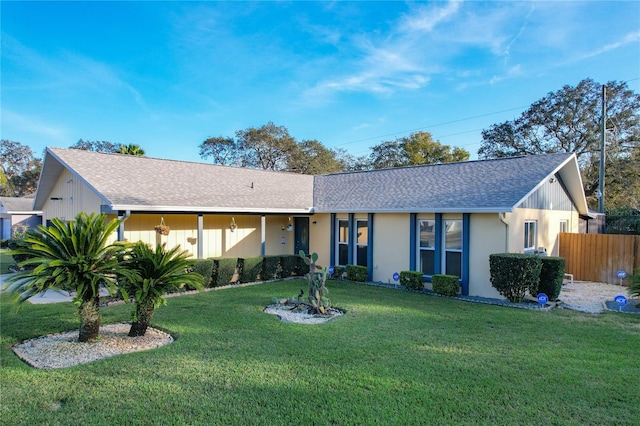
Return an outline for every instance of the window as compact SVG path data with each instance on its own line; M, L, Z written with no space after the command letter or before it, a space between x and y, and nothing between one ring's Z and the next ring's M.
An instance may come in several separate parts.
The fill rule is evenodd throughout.
M348 251L349 235L349 231L348 220L338 220L338 230L337 247L338 255L337 257L339 265L348 265Z
M419 240L420 271L425 275L433 275L435 272L435 263L434 265L435 257L435 220L419 220L419 233L420 242Z
M561 220L559 226L559 232L561 233L565 233L569 232L569 221L567 220Z
M536 246L536 229L537 221L525 221L524 226L524 250L535 250Z
M356 225L357 234L356 243L356 264L362 266L367 266L368 248L368 220L357 220Z
M443 267L446 274L461 277L462 267L462 220L444 220L444 252Z

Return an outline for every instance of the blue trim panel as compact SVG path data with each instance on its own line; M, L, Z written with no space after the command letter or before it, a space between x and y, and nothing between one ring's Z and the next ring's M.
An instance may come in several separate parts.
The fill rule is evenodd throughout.
M373 233L374 215L373 213L368 213L368 220L367 224L368 226L367 233L368 231L367 242L367 254L368 276L368 281L373 281L373 259L374 237Z
M417 213L410 213L410 224L409 228L410 236L410 260L409 267L411 271L417 271L416 267L417 265Z
M348 230L349 234L348 241L348 264L354 264L354 253L355 247L354 240L354 236L356 236L355 223L355 213L348 213Z
M443 224L442 213L435 213L435 237L434 270L434 274L441 274L442 268L442 258L444 250L443 237Z
M330 235L330 266L335 265L336 253L336 214L331 212Z
M463 216L462 243L462 256L461 275L462 273L461 282L461 289L462 295L469 296L469 277L470 263L469 259L470 255L470 213L464 213Z

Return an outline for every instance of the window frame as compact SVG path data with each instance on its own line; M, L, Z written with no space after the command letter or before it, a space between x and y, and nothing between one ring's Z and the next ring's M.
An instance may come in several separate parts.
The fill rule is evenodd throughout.
M354 231L355 232L354 239L354 244L353 263L356 265L364 266L368 267L368 259L369 243L368 245L369 219L360 219L356 218L354 222L355 222ZM358 232L360 232L361 227L360 226L361 222L367 224L364 228L364 238L366 242L361 244ZM360 259L359 250L362 246L366 248L366 254L364 259Z
M559 233L568 233L569 231L569 220L567 219L561 219L559 223Z
M418 260L419 270L422 272L424 277L431 277L434 273L435 275L436 267L435 263L436 259L436 251L437 247L436 238L436 219L417 219L417 229L418 237L417 235ZM422 243L421 232L422 234L422 223L431 223L433 230L433 242L431 246L423 246ZM433 253L433 263L432 268L434 272L431 274L426 273L423 269L422 252L429 251Z
M463 233L464 221L461 219L443 219L442 224L442 233L443 231L442 240L442 255L443 253L442 260L441 269L445 274L449 274L449 271L447 271L447 261L448 253L459 253L459 272L450 275L455 275L462 279L463 265L462 266L463 261L462 258L464 250L463 240L464 231ZM458 223L460 227L459 236L460 241L459 248L447 248L447 224L453 222Z
M537 250L537 220L524 220L524 251L531 250ZM528 246L529 240L531 240L531 236L533 236L532 246Z
M336 218L337 223L336 230L336 248L335 246L336 255L335 257L337 265L345 266L348 262L349 238L350 240L349 229L349 219ZM341 246L346 246L347 259L344 264L340 263ZM341 231L343 223L345 230L344 235ZM344 236L345 240L343 242L342 237Z

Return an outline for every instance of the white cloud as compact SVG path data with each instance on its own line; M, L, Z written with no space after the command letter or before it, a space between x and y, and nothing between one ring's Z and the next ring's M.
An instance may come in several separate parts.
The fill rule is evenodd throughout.
M33 134L50 141L61 142L68 143L68 132L65 128L48 123L40 118L14 112L14 111L2 108L2 126L3 132L2 139L11 138L11 135L6 135L7 130L13 134Z
M455 1L450 1L444 6L440 8L440 3L435 3L439 6L434 7L429 6L418 9L417 13L410 15L406 15L400 24L401 29L411 32L413 31L430 32L440 23L449 20L459 12L462 2L453 0Z

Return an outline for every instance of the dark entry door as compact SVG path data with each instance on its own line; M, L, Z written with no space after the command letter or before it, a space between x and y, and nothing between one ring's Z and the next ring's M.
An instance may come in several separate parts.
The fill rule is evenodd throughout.
M307 254L309 254L309 217L294 217L294 234L295 240L294 249L294 253L298 254L300 250L304 251Z

